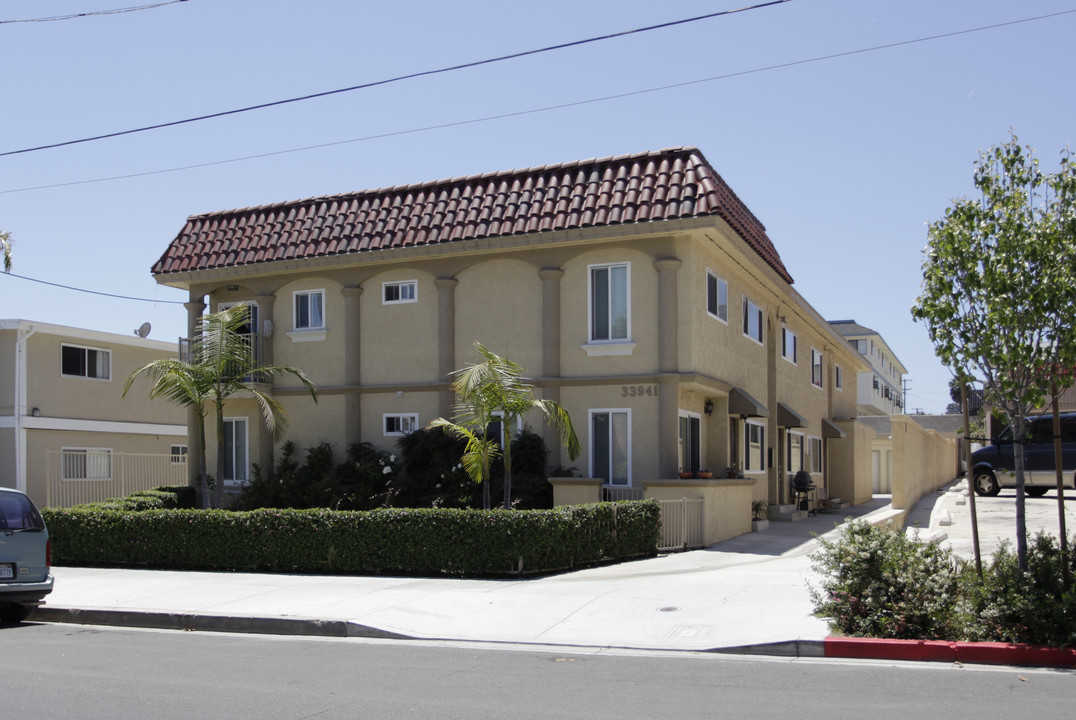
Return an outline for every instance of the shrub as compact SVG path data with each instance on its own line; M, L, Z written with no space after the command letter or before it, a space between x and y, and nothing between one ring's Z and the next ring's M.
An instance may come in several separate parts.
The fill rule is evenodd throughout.
M820 538L821 549L811 556L814 569L823 575L821 586L810 588L817 615L829 618L834 629L849 635L907 639L939 639L952 637L959 607L961 564L950 551L933 543L921 544L917 537L887 528L878 528L863 520L853 520L843 525L838 540L830 541Z
M265 509L247 512L216 510L152 510L136 512L90 507L63 509L45 508L56 564L94 564L169 568L319 573L497 576L558 571L600 562L655 555L660 528L660 509L656 500L630 503L608 503L535 511L427 509L386 509L364 512L311 509Z
M996 550L990 563L984 570L984 583L969 582L966 606L965 636L969 639L1068 647L1076 646L1076 587L1065 588L1058 539L1040 532L1029 545L1026 572L1020 573L1016 556L1007 541ZM1070 577L1076 577L1076 563L1070 550L1069 559Z
M93 503L86 503L75 507L82 508L90 508L126 511L140 511L154 509L193 508L195 501L196 493L194 488L183 486L168 486L147 490L134 492L123 498L116 498Z

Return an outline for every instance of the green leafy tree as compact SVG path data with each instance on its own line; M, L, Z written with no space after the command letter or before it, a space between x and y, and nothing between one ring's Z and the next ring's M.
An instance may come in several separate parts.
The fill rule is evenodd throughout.
M190 359L156 361L134 371L128 379L124 394L137 376L145 374L155 381L150 397L160 396L182 405L195 408L199 416L199 428L203 462L200 485L205 497L205 426L206 404L214 409L217 444L215 506L220 507L223 500L223 479L225 471L224 424L224 405L227 399L242 391L250 392L258 403L266 427L272 434L275 441L282 441L288 426L287 414L281 402L257 386L281 375L293 375L307 388L316 403L317 390L303 372L289 365L272 365L260 364L250 335L243 330L249 323L249 308L242 303L216 313L204 315L199 320L195 337L190 342Z
M9 273L12 267L12 253L13 241L11 238L10 232L0 231L0 250L3 256L4 271Z
M455 372L452 387L458 398L453 421L437 418L430 426L439 427L468 442L462 459L465 470L474 481L484 483L484 507L488 509L490 504L489 480L491 464L498 454L503 455L504 477L504 509L511 508L512 463L511 458L512 435L508 430L530 411L538 410L558 432L570 458L574 460L580 454L580 445L569 415L557 402L534 397L534 386L527 381L520 365L494 353L477 341L474 347L481 360ZM499 421L504 429L503 439L488 437L490 426Z
M1026 567L1027 543L1024 504L1024 452L1020 440L1026 436L1026 417L1032 409L1043 405L1046 393L1061 368L1072 368L1076 348L1072 325L1076 285L1076 173L1067 150L1062 155L1059 173L1043 174L1031 149L1020 146L1014 134L1010 141L980 154L973 180L981 195L979 199L958 198L941 219L929 225L921 294L912 310L914 318L925 323L937 355L958 379L982 383L984 402L1002 409L1013 429L1015 441L1017 552L1021 568Z

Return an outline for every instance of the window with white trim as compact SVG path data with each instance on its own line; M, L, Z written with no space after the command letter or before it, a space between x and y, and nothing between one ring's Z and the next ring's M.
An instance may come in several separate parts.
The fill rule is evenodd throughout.
M589 266L590 324L590 342L606 342L627 341L630 336L630 304L629 299L630 267L629 263Z
M797 335L786 327L782 327L782 342L781 353L783 358L793 364L797 363Z
M83 448L63 447L61 451L62 480L107 481L112 480L112 450L108 448Z
M631 464L630 409L625 409L590 410L590 447L591 469L590 477L603 479L607 485L627 486L631 484Z
M764 423L753 421L746 421L744 436L745 443L744 462L744 472L761 472L766 469L765 446L765 437L766 429Z
M298 291L294 293L293 326L294 330L319 330L325 328L324 311L324 290L310 290L308 291Z
M187 460L188 450L188 446L181 444L172 444L170 447L170 460L171 464L185 464Z
M819 388L823 388L823 353L811 348L811 379L812 385Z
M66 344L61 344L61 374L65 376L109 380L111 376L110 367L111 351L103 349Z
M763 342L763 321L762 310L745 296L743 299L743 334L751 338L761 345Z
M810 473L823 473L823 445L822 438L815 436L809 436L807 440L807 468Z
M787 432L787 455L786 462L788 473L793 474L803 469L804 452L803 443L803 434L794 432Z
M843 373L842 369L839 365L835 365L835 371L834 382L836 390L843 391Z
M417 280L408 280L410 281L390 282L383 283L383 304L397 304L417 302Z
M249 463L248 420L244 417L238 418L224 418L224 482L232 484L245 484L249 478Z
M678 457L679 472L698 472L701 468L701 416L695 413L680 411L679 416Z
M504 447L504 415L503 411L493 411L494 420L487 426L486 433L486 437L490 437L495 436L501 447ZM523 417L517 416L514 423L513 433L510 439L515 439L513 438L523 431Z
M383 432L384 436L401 436L409 434L417 429L418 425L418 413L387 413L383 415Z
M707 311L709 315L725 323L728 323L728 285L726 281L720 278L710 270L707 270Z

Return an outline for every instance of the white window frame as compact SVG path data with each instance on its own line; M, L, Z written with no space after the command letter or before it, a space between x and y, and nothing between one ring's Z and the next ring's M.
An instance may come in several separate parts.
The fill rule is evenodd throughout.
M766 424L762 422L750 420L744 420L744 450L743 465L745 473L760 473L765 472L767 467L766 460ZM759 433L759 442L758 440L759 451L760 467L756 468L751 466L751 449L754 444L751 439L752 432L751 428L757 428Z
M407 280L403 281L382 282L382 305L406 304L409 303L416 303L418 299L418 295L417 280ZM396 299L388 299L387 294L390 287L399 289L399 293L400 297ZM406 287L410 290L405 292Z
M503 449L504 443L504 412L499 410L492 413L493 417L497 418L496 422L498 422L500 426L500 434L498 441ZM513 437L523 431L523 418L520 416L516 416L514 425L515 425Z
M790 476L805 468L805 437L803 433L789 430L787 433L786 446L786 456L785 461L787 472ZM798 447L798 452L794 452L793 447L794 440Z
M743 325L742 329L744 336L761 346L764 345L764 335L765 331L763 314L761 308L745 295L743 297L743 311L742 315ZM757 319L758 329L758 333L757 337L750 332L752 318Z
M61 480L66 481L89 482L108 482L112 480L113 470L113 452L111 448L91 447L66 447L61 447ZM82 475L68 473L78 464L68 460L72 460L80 454L85 457L81 467ZM92 472L105 463L107 457L107 474L101 474Z
M794 365L798 365L798 352L797 347L798 339L796 333L792 331L786 326L782 326L781 347L781 354L784 359ZM791 352L789 352L789 338L791 338Z
M62 377L80 378L107 382L111 382L111 350L97 347L61 342L61 348L60 369ZM87 368L87 374L77 373L65 373L63 370L64 362L63 357L65 348L71 348L79 350L85 354L85 359L84 364ZM88 374L88 352L98 353L98 372L100 372L101 355L104 359L104 366L105 375L92 375Z
M808 435L806 439L807 457L806 466L809 473L814 474L819 474L823 472L823 462L824 444L821 437L818 436Z
M382 424L383 436L388 437L401 437L410 433L418 429L418 413L384 413L382 416ZM389 420L395 421L397 428L389 430Z
M707 314L711 317L727 325L728 323L728 283L722 278L708 268L706 280L706 302ZM716 295L711 303L711 281L713 281L714 292ZM716 308L717 312L710 311L712 303ZM723 293L724 299L724 303L722 306L721 299Z
M293 316L293 330L299 332L306 332L326 330L325 307L325 289L294 291L292 304ZM308 310L308 322L304 325L300 325L300 311L299 304L302 298L307 298ZM320 323L316 324L312 323L313 312L311 312L312 302L314 297L320 298Z
M588 339L589 344L626 344L631 343L631 264L627 262L619 262L588 265L587 323ZM624 306L625 322L624 337L613 337L614 320L612 311L613 295L611 281L608 286L609 292L609 318L608 337L602 338L595 337L594 298L594 275L596 271L603 270L610 271L615 268L624 268L625 272Z
M834 367L835 371L834 383L836 391L843 391L843 371L840 365L835 365Z
M626 482L614 483L612 477L607 481L606 485L620 487L629 487L633 486L632 475L632 414L630 408L594 408L589 410L587 431L589 438L589 477L595 477L595 470L594 421L594 416L600 414L607 414L611 416L615 414L621 414L625 416L626 430ZM609 445L610 451L610 469L613 465L612 455L613 445L611 436ZM613 430L613 422L609 421L610 434Z
M821 390L824 385L824 354L812 347L811 350L811 385Z
M231 460L233 475L240 475L241 468L241 477L225 477L224 481L226 486L244 485L249 482L250 464L250 448L249 437L250 421L246 416L239 417L227 417L223 418L226 429L230 426L232 435L233 453ZM237 440L241 440L245 462L241 463L236 461L235 448L239 447ZM242 438L236 438L236 423L242 423L243 434ZM228 443L226 439L222 444L226 448Z
M703 450L704 438L702 430L702 417L700 414L684 410L678 410L678 465L680 472L692 472L696 470L700 471L704 470L703 459L706 456ZM698 446L695 450L698 462L698 468L692 468L689 463L685 465L684 450L685 450L684 439L680 431L682 427L679 421L684 419L688 420L688 426L690 430L690 420L696 420L699 426L698 441ZM689 461L694 458L688 458Z
M188 453L188 446L185 444L170 444L170 464L186 464Z

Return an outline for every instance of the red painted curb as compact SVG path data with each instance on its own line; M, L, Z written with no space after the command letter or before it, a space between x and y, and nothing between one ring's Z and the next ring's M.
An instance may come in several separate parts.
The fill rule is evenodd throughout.
M825 658L838 658L874 659L992 664L1034 667L1076 667L1076 649L1066 649L992 642L956 642L932 640L905 640L872 638L829 637L824 640Z

